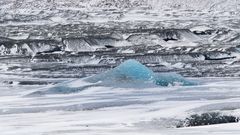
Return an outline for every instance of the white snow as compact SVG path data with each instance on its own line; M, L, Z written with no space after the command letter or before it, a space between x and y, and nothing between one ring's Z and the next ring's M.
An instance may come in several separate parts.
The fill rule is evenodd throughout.
M0 99L0 121L5 121L0 123L0 130L2 135L18 135L20 134L31 135L52 134L50 135L81 134L124 134L128 135L139 134L159 134L170 135L194 134L198 135L207 134L215 135L222 134L237 134L240 132L239 127L239 123L214 125L188 128L182 128L178 129L174 127L177 121L185 119L188 115L207 111L205 106L211 107L213 111L219 111L218 106L236 103L240 103L240 98L239 78L233 79L207 78L199 79L203 85L187 87L180 86L172 87L160 87L140 89L128 88L114 88L98 86L90 88L75 94L57 95L52 95L41 97L24 98L19 86L15 86L12 88L8 88L1 86L2 89L8 89L16 94L9 96L2 95ZM226 113L233 114L236 116L240 116L239 108L232 110L221 108ZM86 85L81 82L75 82L71 84L73 86Z
M121 53L135 53L135 51L133 50L128 49L126 50L121 51Z
M194 27L190 29L192 32L197 31L202 32L203 31L212 30L212 28L205 26L198 26Z

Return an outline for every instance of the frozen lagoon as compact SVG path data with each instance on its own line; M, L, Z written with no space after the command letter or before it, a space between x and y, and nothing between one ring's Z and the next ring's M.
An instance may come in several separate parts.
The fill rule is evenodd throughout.
M152 87L141 89L129 87L129 88L101 86L90 87L83 91L69 94L53 94L37 97L23 97L27 94L42 88L43 86L33 85L7 85L1 84L0 113L0 130L2 135L16 135L23 134L36 135L87 134L132 134L162 134L166 135L187 134L211 134L215 135L224 134L239 134L240 130L240 123L232 123L204 126L177 128L178 123L193 114L199 114L207 112L219 112L225 115L240 116L240 83L239 78L189 78L202 83L201 85L187 86ZM51 85L44 87L53 87Z

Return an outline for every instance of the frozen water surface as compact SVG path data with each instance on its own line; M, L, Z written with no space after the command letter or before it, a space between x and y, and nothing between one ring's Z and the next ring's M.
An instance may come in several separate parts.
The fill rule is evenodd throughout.
M240 83L239 78L187 78L187 79L202 83L199 85L183 86L179 85L163 87L156 85L148 85L143 88L139 83L134 87L117 87L117 85L106 85L89 82L83 79L69 81L69 79L65 82L53 85L44 86L36 85L31 86L27 85L7 85L1 84L0 113L0 130L2 135L17 135L21 134L28 135L42 135L81 134L145 134L165 134L169 135L176 134L212 134L216 135L223 134L239 134L240 130L240 123L230 123L214 125L177 128L178 125L188 117L194 114L199 114L211 112L217 112L225 115L229 115L237 117L240 116ZM127 65L124 64L102 75L111 74L116 71L118 75L126 72L125 77L131 77L131 79L139 79L145 81L152 78L153 72L136 61L127 61ZM80 88L84 87L84 90L73 92L60 93L55 91L47 91L53 93L48 93L41 96L26 96L27 94L35 92L53 88L56 90L65 91L57 89L63 85L67 88ZM164 74L166 78L173 74ZM130 71L134 67L139 70ZM122 86L121 81L118 86ZM130 64L135 62L134 66ZM105 81L107 78L102 77ZM137 74L141 71L141 75Z

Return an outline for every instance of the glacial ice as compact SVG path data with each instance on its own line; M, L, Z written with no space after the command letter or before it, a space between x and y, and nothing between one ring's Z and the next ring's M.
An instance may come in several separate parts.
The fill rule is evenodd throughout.
M92 82L96 82L103 81L101 82L110 81L147 81L152 81L153 79L154 74L152 70L148 69L148 68L137 61L135 60L127 60L115 68L104 73L99 74L91 77L87 79L87 81Z
M180 85L187 86L196 85L197 83L198 82L191 81L186 79L180 75L176 73L158 73L160 74L155 74L155 80L154 80L157 85L165 86L174 85Z
M36 91L29 94L26 96L39 96L51 94L67 94L76 93L87 89L91 87L105 86L116 87L125 87L144 88L152 86L170 86L179 85L186 86L198 84L194 82L186 79L180 75L175 73L154 73L153 71L142 64L135 60L127 60L115 68L106 72L82 79L79 79L72 81L62 83L50 88L47 88L47 90L40 91ZM83 83L85 82L86 84Z
M87 85L80 87L74 87L64 86L64 84L59 84L61 85L58 85L54 87L52 87L44 91L36 91L31 93L25 96L27 97L42 96L52 94L67 94L76 93L84 90L91 87L95 87L98 85Z
M181 85L185 86L194 85L197 83L186 79L180 75L175 73L154 73L153 71L142 64L135 60L127 60L121 64L117 67L104 73L99 74L86 79L88 81L94 83L98 82L102 82L104 84L110 84L127 82L128 83L137 82L141 83L144 82L144 83L148 82L153 83L157 85L163 86L176 85Z

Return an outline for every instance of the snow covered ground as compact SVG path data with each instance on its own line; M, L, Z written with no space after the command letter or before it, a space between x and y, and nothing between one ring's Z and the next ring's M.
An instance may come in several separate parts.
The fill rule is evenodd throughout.
M27 135L37 134L35 135L74 134L168 134L200 134L204 133L209 134L236 134L240 132L238 120L240 113L240 97L239 78L189 78L185 79L176 74L155 74L148 68L133 60L128 60L112 70L90 77L79 79L66 79L66 81L56 79L57 84L45 84L41 86L31 83L26 84L22 83L4 82L0 85L1 90L0 97L0 128L1 134L8 135L17 135L22 134ZM193 127L187 123L190 117L194 115L200 115L206 113L212 113L219 114L223 116L233 116L233 120L229 120L222 118L227 120L227 124ZM218 121L218 116L208 115L210 118L204 125L208 124L214 121ZM22 80L13 76L10 80ZM202 125L201 120L196 119L196 122ZM47 80L39 79L38 82ZM6 79L8 77L1 75Z
M220 112L227 115L240 116L240 97L239 78L222 79L218 78L203 78L194 80L201 81L202 84L197 86L179 86L165 87L139 88L127 88L107 87L101 86L91 87L81 92L70 94L56 94L39 97L23 97L28 93L35 91L43 86L23 86L19 85L10 87L1 85L0 112L0 130L2 135L17 135L21 134L28 135L41 135L78 134L112 134L161 134L165 135L182 134L209 134L213 135L239 134L240 130L240 123L232 123L216 125L194 127L176 128L176 124L193 114L198 114L206 112Z

